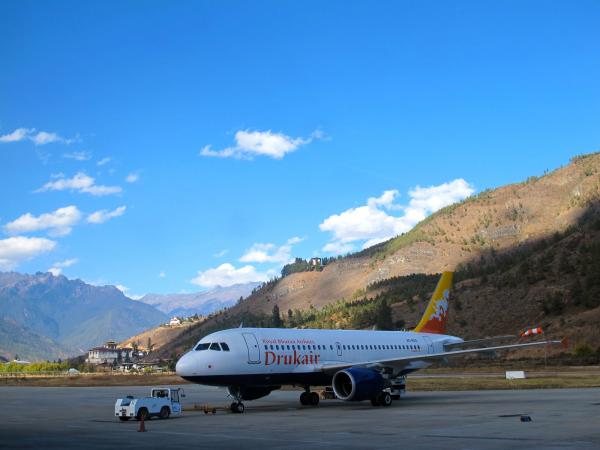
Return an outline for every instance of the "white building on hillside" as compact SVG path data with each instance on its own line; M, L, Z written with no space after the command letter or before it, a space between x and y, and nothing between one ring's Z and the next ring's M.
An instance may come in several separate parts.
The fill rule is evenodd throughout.
M169 325L170 326L174 326L181 325L181 320L178 318L177 317L174 317L170 320Z
M90 364L112 364L116 361L119 362L124 361L127 359L131 359L133 355L133 348L118 348L116 343L113 341L108 341L104 347L96 347L89 350L86 362Z

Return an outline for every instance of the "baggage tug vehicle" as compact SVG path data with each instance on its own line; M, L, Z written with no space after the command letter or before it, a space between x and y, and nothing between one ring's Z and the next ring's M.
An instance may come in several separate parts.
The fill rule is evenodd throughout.
M183 389L179 388L152 388L149 397L136 398L132 396L128 396L116 400L115 407L115 415L122 421L127 421L134 417L137 420L148 420L154 416L164 419L168 419L172 415L179 415L182 413L181 398L185 396Z

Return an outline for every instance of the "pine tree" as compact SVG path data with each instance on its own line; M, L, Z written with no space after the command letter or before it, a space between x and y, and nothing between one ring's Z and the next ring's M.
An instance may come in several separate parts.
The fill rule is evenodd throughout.
M273 327L278 328L282 326L282 321L280 316L280 312L279 308L277 304L275 304L272 311L272 325Z

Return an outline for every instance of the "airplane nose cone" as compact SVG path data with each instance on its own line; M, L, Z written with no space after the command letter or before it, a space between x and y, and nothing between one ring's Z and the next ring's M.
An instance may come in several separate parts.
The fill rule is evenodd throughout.
M192 357L188 354L184 354L179 360L176 364L176 372L178 376L184 377L192 375L193 370Z

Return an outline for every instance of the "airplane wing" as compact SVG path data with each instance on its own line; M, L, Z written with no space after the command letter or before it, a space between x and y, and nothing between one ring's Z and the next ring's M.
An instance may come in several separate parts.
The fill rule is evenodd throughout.
M499 341L504 340L510 339L514 339L518 337L517 335L501 335L479 339L470 340L459 342L454 343L444 344L444 349L448 350L456 348L460 348L476 344L481 344L485 342Z
M481 353L520 348L548 345L564 344L566 340L549 340L518 344L514 344L461 350L448 351L437 353L424 354L414 355L390 359L368 361L353 363L324 364L321 368L322 372L331 373L351 367L364 367L381 368L388 367L401 370L413 362L422 361L433 361L443 359L452 356L462 355L474 353Z

